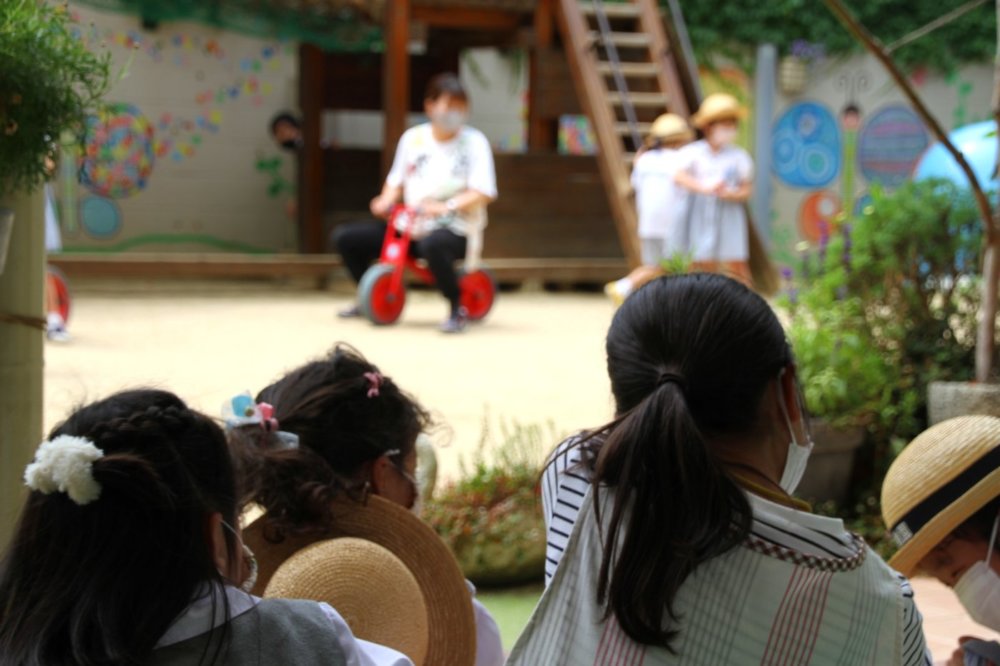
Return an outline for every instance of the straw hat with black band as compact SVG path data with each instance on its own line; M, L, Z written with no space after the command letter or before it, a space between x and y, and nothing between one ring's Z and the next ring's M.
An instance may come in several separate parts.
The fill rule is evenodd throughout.
M980 509L1000 495L1000 418L979 415L954 418L935 425L917 436L892 463L883 484L881 499L883 518L899 548L888 563L906 576L912 576L921 561L952 532Z
M243 540L255 554L259 569L253 593L272 597L293 592L296 596L329 601L338 611L337 598L345 600L345 619L359 638L399 649L412 658L417 665L473 666L476 655L476 628L470 592L454 556L434 531L406 509L372 494L363 504L345 497L334 502L332 528L323 534L289 536L277 545L264 538L265 515L244 528ZM372 566L363 564L366 557L378 558L388 575L372 575ZM343 538L366 540L377 548L365 548L351 541L336 543ZM401 563L416 583L416 593L395 562ZM421 623L426 616L426 636L415 630ZM359 602L368 597L368 605ZM418 658L425 649L425 659Z
M723 120L740 120L746 117L746 110L733 95L725 93L715 93L706 97L702 102L698 110L692 117L692 122L695 127L703 130L708 127L711 123Z

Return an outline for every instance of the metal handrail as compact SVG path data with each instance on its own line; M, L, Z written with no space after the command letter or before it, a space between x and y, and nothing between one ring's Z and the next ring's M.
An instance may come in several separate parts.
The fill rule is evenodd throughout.
M611 65L613 78L618 92L621 98L622 106L634 145L634 149L638 149L642 143L640 134L637 126L638 122L634 106L630 97L626 80L621 71L621 63L616 46L610 38L611 32L610 22L604 9L602 0L593 0L596 18L604 46L608 56L608 61Z

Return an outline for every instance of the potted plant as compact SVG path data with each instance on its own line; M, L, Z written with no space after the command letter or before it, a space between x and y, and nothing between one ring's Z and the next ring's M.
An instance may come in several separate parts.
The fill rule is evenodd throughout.
M814 44L802 39L797 39L792 44L789 53L780 60L778 71L778 81L783 93L787 95L797 95L802 93L808 85L809 77L809 65L814 61L821 59L826 54L823 44Z

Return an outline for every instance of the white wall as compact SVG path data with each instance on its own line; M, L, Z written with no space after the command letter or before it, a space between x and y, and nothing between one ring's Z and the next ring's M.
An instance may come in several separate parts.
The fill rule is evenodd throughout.
M89 249L150 251L259 249L266 250L292 249L296 246L295 225L284 213L288 192L269 192L277 183L295 184L293 158L275 147L268 133L268 122L276 111L294 108L296 97L297 45L263 40L189 23L164 23L151 33L142 30L136 17L94 10L70 3L70 12L77 22L81 38L95 50L106 49L113 57L115 72L121 72L105 99L118 111L106 120L115 125L110 135L95 139L89 147L98 155L95 183L74 188L65 180L58 189L63 207L64 246L68 249ZM277 158L279 165L257 163Z

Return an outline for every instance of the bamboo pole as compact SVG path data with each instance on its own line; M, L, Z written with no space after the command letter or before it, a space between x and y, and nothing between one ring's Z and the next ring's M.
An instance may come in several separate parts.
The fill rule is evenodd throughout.
M30 325L31 320L44 321L44 206L43 191L40 187L31 193L18 193L0 199L0 206L14 209L15 219L5 270L0 276L0 315L7 315L0 318L0 550L4 549L10 537L24 497L23 472L42 436L43 380L43 331Z
M976 380L982 382L987 381L992 373L994 358L994 345L997 309L997 282L1000 277L1000 239L997 230L1000 222L975 174L963 155L952 143L943 129L891 58L884 45L859 22L840 0L823 0L830 10L853 36L880 61L907 98L920 118L936 138L953 157L968 180L983 222L984 245L981 316L977 333L976 368ZM995 78L993 106L995 118L1000 119L1000 93L997 89L1000 64L995 64ZM1000 0L996 1L1000 12Z

